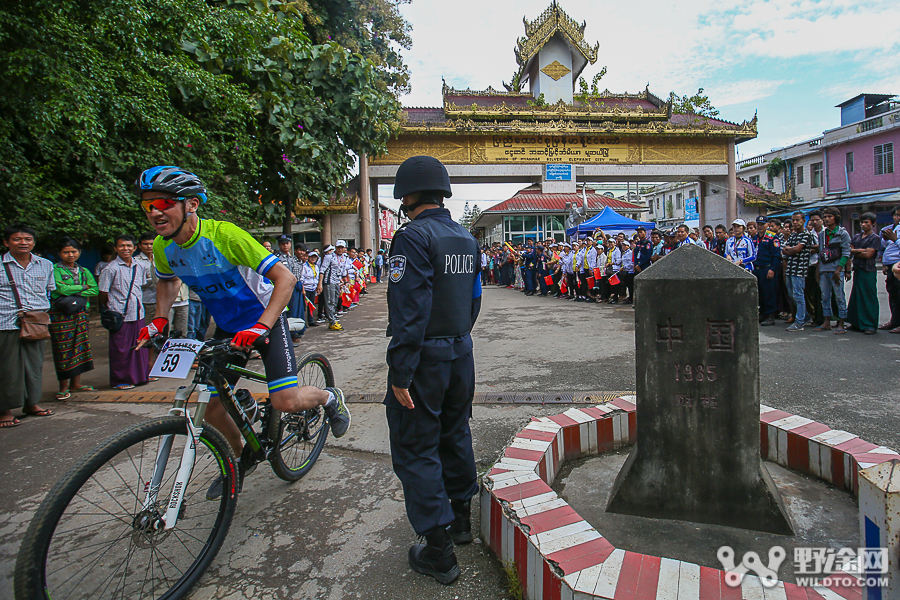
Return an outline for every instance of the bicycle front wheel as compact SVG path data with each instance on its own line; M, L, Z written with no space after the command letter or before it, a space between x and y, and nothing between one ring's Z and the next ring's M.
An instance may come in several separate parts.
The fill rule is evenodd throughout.
M207 424L196 442L189 435L184 417L163 417L138 424L111 437L97 447L56 484L39 507L25 535L16 563L15 588L17 600L144 598L178 599L186 595L215 557L227 533L236 505L236 473L234 453L222 435ZM186 444L194 444L196 451L191 476L183 487L175 482ZM184 496L176 524L165 524L163 518L174 494ZM225 477L222 496L213 502L205 499L208 486L220 476ZM162 477L154 501L145 501L156 468Z
M319 456L327 439L329 425L323 409L319 407L298 413L283 413L272 408L269 412L268 430L274 445L269 457L270 463L276 475L286 481L296 481L308 473ZM312 386L322 388L334 386L334 376L328 359L319 353L308 353L299 360L298 380L300 386Z

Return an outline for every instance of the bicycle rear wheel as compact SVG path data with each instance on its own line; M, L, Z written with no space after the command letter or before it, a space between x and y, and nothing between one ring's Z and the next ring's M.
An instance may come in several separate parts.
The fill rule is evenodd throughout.
M15 590L17 600L144 598L178 599L186 595L215 557L229 529L236 504L236 471L234 454L222 434L206 424L198 440L192 474L181 492L183 496L179 517L172 528L160 528L175 487L176 476L186 443L192 443L184 417L163 417L142 423L122 431L100 444L55 485L40 506L28 528L16 561ZM170 439L172 448L161 456L162 477L155 503L142 507L161 447L165 446ZM232 490L213 502L205 500L206 488L220 475L225 476L225 490Z
M269 460L276 475L286 481L295 481L300 479L310 470L322 451L327 438L329 427L323 408L319 407L298 413L283 413L272 408L269 412L268 430L274 446L269 455ZM329 361L325 356L317 353L309 353L300 358L299 365L298 378L300 386L311 386L322 388L334 386L334 377Z

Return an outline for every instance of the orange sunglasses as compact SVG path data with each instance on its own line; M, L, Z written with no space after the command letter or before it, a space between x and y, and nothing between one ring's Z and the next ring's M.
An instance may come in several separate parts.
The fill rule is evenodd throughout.
M174 198L155 198L141 201L141 205L144 211L149 213L153 207L162 212L175 206L177 202L182 202L188 198L184 197L176 197Z

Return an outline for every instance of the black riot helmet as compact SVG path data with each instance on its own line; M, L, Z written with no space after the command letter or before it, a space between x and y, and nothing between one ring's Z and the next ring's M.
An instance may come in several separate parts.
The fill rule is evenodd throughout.
M415 156L404 161L400 166L395 177L394 198L399 199L411 194L419 192L435 192L434 196L441 198L447 198L452 196L449 175L443 164L438 160L429 156ZM422 200L410 206L401 206L401 210L409 211L422 204Z

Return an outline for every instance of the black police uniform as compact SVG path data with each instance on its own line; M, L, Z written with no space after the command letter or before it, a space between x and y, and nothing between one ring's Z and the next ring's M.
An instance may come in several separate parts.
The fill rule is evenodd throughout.
M757 255L754 264L754 275L757 276L761 318L771 319L777 311L777 284L781 269L781 257L780 240L776 235L766 232L761 237L757 249ZM767 278L769 270L775 271L775 276L771 279Z
M533 295L535 291L536 285L535 277L537 265L537 251L533 247L532 249L523 254L524 277L523 278L524 287L527 295Z
M468 502L477 491L476 472L469 422L474 392L474 363L471 331L481 307L480 249L471 234L451 219L449 211L443 208L426 209L396 232L390 249L388 296L389 313L387 362L389 367L387 395L384 401L389 429L393 467L403 487L408 518L419 536L448 525L455 519L449 500ZM408 388L415 407L410 410L401 405L393 393L392 386Z
M539 251L536 250L535 264L536 263L535 275L537 283L539 284L541 296L546 296L548 293L548 287L545 279L548 274L547 261L547 257L543 250Z

